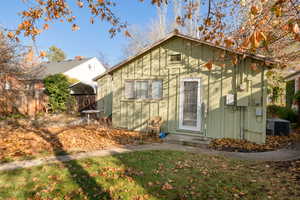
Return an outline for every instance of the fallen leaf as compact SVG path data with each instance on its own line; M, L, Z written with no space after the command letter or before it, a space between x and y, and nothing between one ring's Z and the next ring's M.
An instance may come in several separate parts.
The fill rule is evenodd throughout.
M173 188L173 186L171 184L167 183L166 183L162 186L162 190L172 190Z

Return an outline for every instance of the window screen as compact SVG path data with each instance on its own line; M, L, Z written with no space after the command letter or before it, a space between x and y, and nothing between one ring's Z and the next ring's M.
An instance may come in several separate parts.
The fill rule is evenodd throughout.
M136 98L141 99L147 99L148 97L149 82L147 81L136 81Z
M134 88L135 90L134 85L134 81L126 81L125 84L125 96L128 100L129 99L135 98L135 93Z
M125 98L130 99L161 99L163 95L163 81L161 80L129 80L125 81Z
M181 54L172 54L174 55L170 55L170 61L172 62L181 61Z
M162 80L156 80L152 81L152 99L161 99L162 97Z

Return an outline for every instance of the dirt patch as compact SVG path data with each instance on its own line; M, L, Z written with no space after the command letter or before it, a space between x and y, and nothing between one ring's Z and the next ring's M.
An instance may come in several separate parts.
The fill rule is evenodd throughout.
M43 155L56 154L61 150L69 153L90 151L103 149L103 148L114 145L115 146L131 144L139 144L144 143L159 142L160 140L156 138L149 137L139 132L115 129L96 125L84 126L55 127L45 128L26 126L15 126L12 125L0 128L0 162L5 162L36 157Z
M298 132L294 132L296 133L293 133L288 136L267 136L265 144L258 144L250 142L246 140L230 139L231 138L213 139L209 145L210 148L222 151L237 152L262 152L271 151L283 148L292 148L296 145L295 144L300 142L300 135Z

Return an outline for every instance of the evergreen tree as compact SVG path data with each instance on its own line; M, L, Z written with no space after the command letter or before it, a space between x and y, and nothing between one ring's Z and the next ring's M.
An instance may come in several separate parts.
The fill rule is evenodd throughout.
M66 59L66 55L64 51L61 49L53 45L54 46L52 46L48 49L47 54L46 56L49 61L53 62L57 62L62 61Z

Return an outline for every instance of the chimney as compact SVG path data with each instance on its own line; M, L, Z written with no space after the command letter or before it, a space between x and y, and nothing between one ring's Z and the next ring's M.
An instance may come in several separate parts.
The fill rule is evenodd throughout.
M179 30L175 28L173 31L174 34L180 34Z
M81 61L80 60L84 59L84 56L75 56L75 60Z

